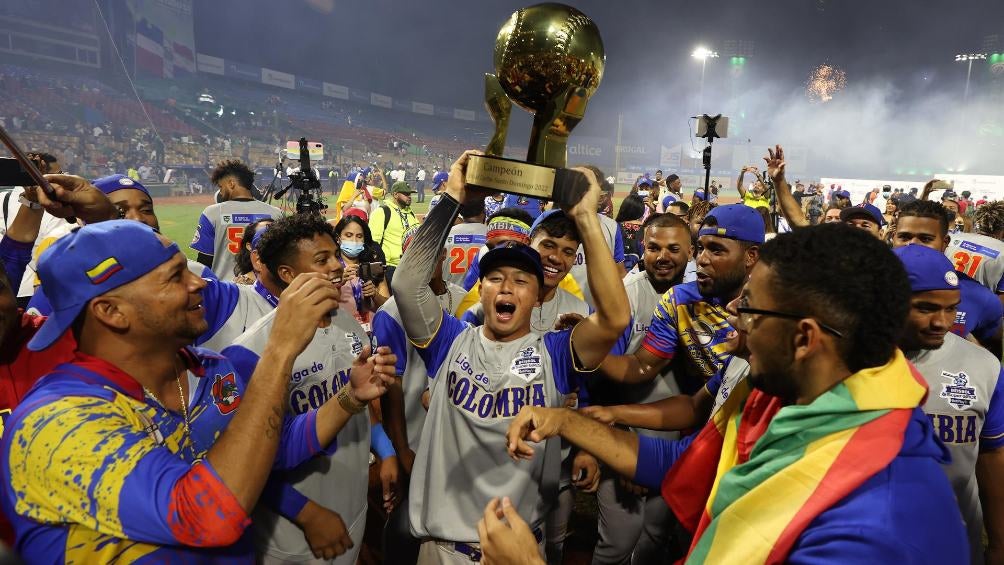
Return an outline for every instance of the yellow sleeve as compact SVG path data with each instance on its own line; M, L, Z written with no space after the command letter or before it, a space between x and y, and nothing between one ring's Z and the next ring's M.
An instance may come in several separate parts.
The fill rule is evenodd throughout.
M582 291L574 277L569 272L562 280L559 284L559 287L573 295L581 300L584 300L584 296Z
M469 308L480 302L480 282L477 282L468 292L463 298L453 314L456 318L460 319Z

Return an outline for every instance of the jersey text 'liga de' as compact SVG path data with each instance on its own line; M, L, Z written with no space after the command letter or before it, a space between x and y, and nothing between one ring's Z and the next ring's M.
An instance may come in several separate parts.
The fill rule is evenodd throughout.
M361 545L366 513L370 440L370 426L368 412L363 412L351 417L336 437L337 449L332 455L320 455L285 473L284 478L297 491L312 501L341 515L355 546L340 557L338 562L353 563ZM342 386L349 386L351 365L369 339L355 319L346 312L336 311L327 328L318 328L308 347L295 359L288 394L288 408L292 414L301 414L319 409L326 401L336 402L335 395ZM277 558L298 561L312 558L313 554L301 529L285 518L258 506L253 521L257 548ZM266 345L275 320L276 311L272 311L255 323L223 353L232 360L239 373L251 374Z
M215 204L206 208L201 215L190 247L200 253L213 256L212 270L217 276L227 280L232 277L235 264L235 257L240 250L240 243L246 226L256 221L268 218L276 219L282 216L281 210L258 200L238 201L234 200Z
M506 450L506 432L511 421L523 406L560 407L566 394L571 393L582 382L572 365L571 331L553 332L542 335L532 333L510 342L493 342L484 337L481 328L474 328L444 313L441 324L434 338L419 353L433 377L430 382L431 400L410 483L409 509L412 533L421 538L429 537L456 542L478 542L477 523L487 502L494 497L510 496L515 508L533 528L539 527L556 498L561 464L560 439L551 439L536 447L532 460L511 461Z

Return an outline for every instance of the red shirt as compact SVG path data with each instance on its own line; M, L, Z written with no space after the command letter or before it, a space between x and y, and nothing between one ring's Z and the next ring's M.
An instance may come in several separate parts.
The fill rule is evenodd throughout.
M3 432L3 425L12 411L37 380L48 373L56 366L72 359L77 345L70 331L65 332L55 343L45 350L38 352L27 350L27 344L37 332L46 318L28 315L19 309L20 320L12 335L8 336L0 351L0 437ZM10 547L14 545L13 531L6 517L0 514L0 539Z

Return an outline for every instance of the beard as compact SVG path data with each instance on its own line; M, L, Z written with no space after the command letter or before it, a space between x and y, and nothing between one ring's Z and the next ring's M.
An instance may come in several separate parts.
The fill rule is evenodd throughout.
M778 397L786 405L794 403L799 395L798 379L792 369L794 355L790 343L780 342L782 343L772 348L768 358L762 355L754 358L758 366L755 371L752 367L747 379L752 387L772 396Z
M701 295L706 298L723 297L730 297L737 293L744 283L746 278L746 274L744 266L740 263L733 271L726 273L716 274L707 285L698 284L698 288Z

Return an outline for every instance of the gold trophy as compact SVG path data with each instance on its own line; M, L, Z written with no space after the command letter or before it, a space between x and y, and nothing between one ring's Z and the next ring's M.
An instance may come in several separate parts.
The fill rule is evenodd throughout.
M470 157L465 178L468 185L492 191L499 191L555 201L562 206L574 205L589 188L582 174L565 168L568 135L584 116L587 101L601 83L605 60L604 50L598 29L592 20L576 9L562 4L546 3L521 9L512 14L497 35L494 57L495 74L485 74L485 105L495 124L494 134L485 151L486 155ZM534 115L526 162L502 158L513 101Z

